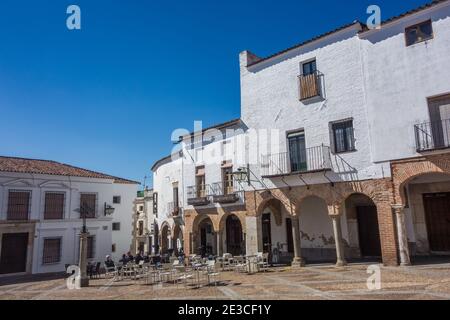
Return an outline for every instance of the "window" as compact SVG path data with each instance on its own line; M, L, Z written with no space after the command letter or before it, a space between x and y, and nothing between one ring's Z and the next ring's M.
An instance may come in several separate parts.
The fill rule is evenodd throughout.
M52 264L59 263L61 260L61 242L62 242L61 238L46 238L45 240L44 238L43 255L43 264Z
M115 231L120 231L120 222L114 222L112 225L112 230Z
M119 196L113 196L113 204L120 204L121 202L121 197Z
M138 232L139 236L142 236L144 232L144 223L143 221L139 221L138 224Z
M353 120L347 120L349 121L336 122L331 125L332 129L333 138L334 146L334 153L341 153L346 152L355 151L354 136L353 124Z
M233 170L232 163L229 161L222 163L222 171L223 191L223 195L233 194L234 192L233 179Z
M316 64L316 60L313 60L305 63L303 63L302 67L303 75L309 75L314 74L317 70Z
M112 244L112 250L111 250L113 253L116 252L116 244Z
M88 236L87 241L87 258L89 259L93 259L95 256L95 236Z
M179 206L179 191L178 186L174 186L173 189L173 195L174 209L177 209Z
M44 217L45 220L62 219L64 218L64 209L65 197L65 193L47 192L45 194Z
M7 220L29 220L29 214L31 202L31 191L26 191L10 190L8 196L8 203L7 216Z
M316 64L316 60L312 60L301 64L301 73L303 73L299 76L300 96L300 100L308 100L308 99L321 96L322 92L321 93L320 76Z
M406 28L405 33L406 41L406 45L409 46L425 41L429 40L433 38L433 31L432 24L431 20L429 20L413 26Z
M95 218L96 214L96 202L97 198L96 194L81 194L80 203L80 217L86 216L84 217L88 218Z
M144 206L142 205L140 205L138 211L143 212L144 210Z
M290 166L291 172L299 172L307 170L308 166L307 165L307 156L305 135L304 130L299 130L301 131L291 133L287 135L289 150L289 156Z
M196 197L200 198L205 197L206 197L206 192L205 167L203 166L196 168Z
M153 212L157 217L158 209L158 194L159 193L155 192L153 194Z

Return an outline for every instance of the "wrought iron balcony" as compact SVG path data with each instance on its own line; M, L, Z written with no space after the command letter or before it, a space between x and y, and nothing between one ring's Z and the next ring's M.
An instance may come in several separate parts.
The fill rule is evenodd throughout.
M318 97L322 95L321 90L321 83L320 79L324 75L318 71L312 72L314 73L299 76L299 82L300 100L306 100L311 98Z
M167 205L168 209L169 217L175 217L179 216L180 212L180 207L178 203L173 202L169 202Z
M187 189L187 198L188 205L199 206L203 206L207 205L211 202L208 198L210 187L209 185L200 185L196 186L188 186Z
M415 132L416 146L417 152L424 152L443 149L450 148L450 119L444 119L446 120L428 122L420 124L415 125Z
M296 150L298 152L287 152L262 156L261 161L261 172L263 177L280 176L301 173L309 173L321 171L331 170L332 166L331 163L330 148L326 146L317 146L319 147L314 147Z
M238 202L241 196L240 194L242 190L239 190L238 186L230 185L225 186L223 182L219 182L217 183L212 184L210 189L212 194L213 202L222 204L233 203Z

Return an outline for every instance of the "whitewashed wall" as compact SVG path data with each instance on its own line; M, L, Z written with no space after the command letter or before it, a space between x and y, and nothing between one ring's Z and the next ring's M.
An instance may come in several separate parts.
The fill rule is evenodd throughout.
M411 157L416 155L414 128L416 124L430 121L427 102L427 98L450 93L450 3L448 2L402 19L392 24L383 26L381 30L368 32L361 35L361 45L362 49L370 133L372 144L370 152L374 162ZM404 31L407 27L431 19L435 38L406 48Z
M0 220L6 220L8 196L8 190L28 190L32 192L31 201L30 220L36 220L35 240L33 250L32 273L63 272L65 264L78 264L79 246L78 237L81 230L82 221L75 210L79 208L80 193L97 193L97 219L87 219L88 232L95 236L95 257L92 261L103 262L107 254L111 254L118 260L120 252L129 250L132 240L131 232L133 208L132 202L136 194L137 185L131 184L115 184L112 180L46 175L35 175L1 172L0 177ZM45 191L51 191L66 192L64 219L48 221L43 220ZM43 244L44 239L53 237L62 237L62 257L60 263L49 265L42 264ZM104 216L104 202L116 208L112 216ZM112 222L121 222L121 231L112 231ZM113 204L113 196L121 196L121 204ZM116 253L111 253L113 242L117 247Z

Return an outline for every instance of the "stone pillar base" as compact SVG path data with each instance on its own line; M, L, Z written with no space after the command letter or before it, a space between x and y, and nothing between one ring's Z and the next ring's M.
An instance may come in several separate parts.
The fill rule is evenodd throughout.
M89 278L87 277L85 278L80 276L75 278L76 284L76 286L80 288L89 287Z
M305 267L305 263L303 259L299 258L294 258L294 259L291 264L292 268L298 268Z
M343 260L339 260L341 261L337 261L335 265L337 267L343 267L348 265L347 261Z

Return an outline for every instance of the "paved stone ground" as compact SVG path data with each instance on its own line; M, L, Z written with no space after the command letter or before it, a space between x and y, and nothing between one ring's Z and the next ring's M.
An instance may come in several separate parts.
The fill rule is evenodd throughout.
M366 284L368 276L367 271L368 264L353 264L344 268L335 268L329 265L309 266L299 270L288 268L275 268L265 273L250 275L227 272L221 273L220 278L221 283L217 286L203 287L199 289L192 288L181 285L165 284L161 286L146 285L142 282L129 280L114 282L109 279L91 280L91 287L78 290L68 290L64 279L52 277L22 279L20 283L14 280L0 277L0 299L140 299L178 299L182 300L191 299L199 300L204 299L263 300L267 299L300 300L319 300L328 299L332 300L365 299L450 299L450 263L437 264L406 267L381 267L382 290L376 291L369 291Z

